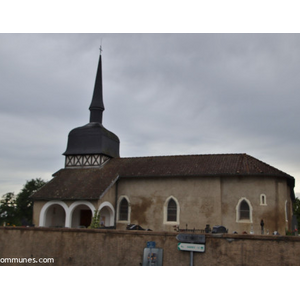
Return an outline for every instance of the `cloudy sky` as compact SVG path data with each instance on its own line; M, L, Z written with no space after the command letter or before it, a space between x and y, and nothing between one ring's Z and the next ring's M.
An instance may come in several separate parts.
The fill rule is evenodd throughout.
M103 50L102 55L105 112L102 125L119 136L121 157L184 154L247 153L295 177L296 181L295 193L300 193L300 128L299 124L300 96L300 34L226 34L0 34L0 196L8 192L18 193L27 180L34 178L51 179L51 175L64 166L64 156L69 130L89 123L89 107L92 96L101 42Z

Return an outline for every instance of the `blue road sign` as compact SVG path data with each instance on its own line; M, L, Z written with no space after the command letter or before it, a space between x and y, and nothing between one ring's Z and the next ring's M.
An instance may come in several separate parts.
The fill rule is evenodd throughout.
M155 248L156 247L156 243L153 241L148 241L147 244L147 248Z

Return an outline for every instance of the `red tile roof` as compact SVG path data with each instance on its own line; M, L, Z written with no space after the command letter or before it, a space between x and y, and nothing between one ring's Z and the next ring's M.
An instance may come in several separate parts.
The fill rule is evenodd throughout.
M73 168L63 169L54 174L54 178L47 184L33 195L32 199L36 200L43 199L48 200L53 199L76 200L83 199L87 200L98 199L118 178L157 177L182 177L195 176L199 177L216 176L262 176L283 177L287 179L292 188L294 185L294 178L287 174L257 159L246 154L210 154L206 155L189 155L167 156L140 157L118 158L111 159L101 167L97 168Z

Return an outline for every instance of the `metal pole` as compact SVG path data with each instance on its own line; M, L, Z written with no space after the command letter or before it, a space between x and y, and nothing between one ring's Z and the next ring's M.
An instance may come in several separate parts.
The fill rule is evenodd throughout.
M150 247L150 255L149 266L152 266L152 247Z
M190 251L190 266L193 266L193 251Z

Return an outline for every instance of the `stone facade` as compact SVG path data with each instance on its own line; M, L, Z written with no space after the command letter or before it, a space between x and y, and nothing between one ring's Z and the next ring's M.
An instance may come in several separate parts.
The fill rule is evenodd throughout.
M263 219L265 225L264 230L271 233L275 231L284 234L286 229L291 229L292 209L292 201L290 193L290 188L287 184L286 180L277 178L245 177L210 177L188 178L137 178L120 179L114 183L99 201L64 201L66 207L65 212L61 202L57 200L49 201L35 201L34 210L34 223L43 226L57 226L77 228L81 226L80 221L80 210L90 210L91 216L95 210L99 210L106 226L113 226L117 229L126 229L127 224L136 224L146 229L157 231L174 231L174 227L194 229L204 229L207 223L211 226L222 225L227 228L228 232L249 233L253 230L256 234L261 232L260 222ZM174 199L177 204L178 218L174 221L167 221L167 204L170 199ZM250 209L248 219L239 219L239 204L242 200L246 200ZM128 203L128 216L126 220L120 220L120 201L125 198ZM49 206L48 210L41 211L45 205ZM41 223L41 214L44 214L44 223ZM53 217L53 210L56 206L58 209L54 210L55 217ZM263 204L261 198L263 194L264 200Z

